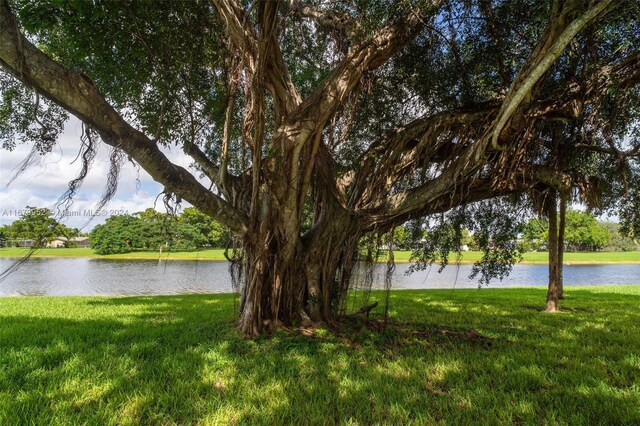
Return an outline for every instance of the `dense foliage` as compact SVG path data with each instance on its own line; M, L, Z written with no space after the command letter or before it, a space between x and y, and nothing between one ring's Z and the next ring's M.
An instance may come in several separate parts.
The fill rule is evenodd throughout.
M636 244L632 239L621 234L619 224L611 222L599 222L592 214L583 211L571 210L566 214L565 246L568 251L594 251L598 250L613 251L631 251L636 250ZM523 229L522 242L525 249L530 250L546 249L548 240L548 221L543 219L530 219Z
M131 215L119 215L109 217L104 224L98 225L90 232L92 248L99 254L107 254L126 253L138 250L165 251L182 251L198 249L208 247L224 247L227 241L225 236L229 233L220 224L192 208L186 208L181 215L173 215L150 209Z
M78 229L74 228L70 228L56 220L52 211L46 208L39 208L27 205L19 219L15 220L9 225L3 225L0 229L0 240L4 240L9 244L13 243L17 244L16 240L33 240L36 246L43 246L57 237L61 236L67 238L75 237L79 235Z

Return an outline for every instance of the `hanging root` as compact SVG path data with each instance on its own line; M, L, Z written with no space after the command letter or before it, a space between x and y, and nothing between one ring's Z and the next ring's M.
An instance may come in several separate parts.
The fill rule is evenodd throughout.
M388 319L390 295L395 267L393 252L393 246L394 230L387 233L379 233L365 237L366 247L364 253L359 253L355 258L357 265L347 262L349 267L356 267L354 275L349 271L341 271L343 275L347 272L346 276L341 277L341 281L348 280L348 283L344 283L340 286L341 300L346 299L347 294L351 292L351 308L355 310L350 314L346 313L347 309L342 302L339 306L339 311L342 317L351 317L364 315L368 318L371 311L381 304L377 301L370 302L371 291L377 283L376 265L383 252L382 247L386 245L387 259L383 282L384 325Z
M229 272L231 277L232 291L234 294L234 313L237 315L241 310L244 305L245 287L245 272L244 251L239 246L238 241L234 238L230 238L229 243L225 248L224 255L229 263ZM240 301L238 303L238 297L241 297Z
M120 171L125 158L124 152L116 146L111 150L110 161L110 167L107 176L107 183L103 194L96 206L95 210L90 218L82 227L86 227L102 210L113 197L117 191Z
M379 303L379 302L376 301L372 303L362 307L352 315L364 315L368 318L370 312L377 307L378 307Z
M352 301L351 306L355 308L358 303L365 305L369 303L369 300L374 281L375 270L376 262L379 256L378 241L372 236L366 237L366 251L362 254L358 252L356 256L355 274L351 275L350 280L346 289L347 293L352 293ZM360 302L357 301L360 295ZM355 250L358 250L357 245Z
M12 262L10 266L0 273L0 283L6 279L9 276L15 272L24 264L28 261L31 257L39 248L31 247L29 251L23 256L16 261Z
M15 272L32 257L32 255L42 248L46 245L46 241L45 236L50 235L52 230L58 225L54 222L42 231L42 233L34 238L35 242L33 246L29 248L28 252L17 260L12 262L10 266L0 273L0 283L9 276Z
M6 189L20 176L28 169L34 165L40 162L43 154L39 152L38 147L34 144L31 149L29 153L12 171L13 173L3 189Z
M60 197L54 206L55 216L56 222L59 222L65 210L69 209L73 202L73 198L80 187L89 170L97 152L97 146L92 137L90 128L83 125L83 134L81 137L82 145L78 155L82 160L82 169L77 177L69 183L68 188ZM35 238L35 243L26 254L14 262L6 269L0 273L0 282L15 272L31 258L34 253L44 246L45 243L44 232L43 235ZM37 145L34 145L29 154L14 170L14 174L7 184L7 187L20 175L27 169L39 161L41 153L38 149ZM115 190L109 197L111 198Z
M32 114L32 119L39 127L38 136L35 140L29 153L12 171L13 173L5 186L6 190L16 179L32 166L40 162L42 158L51 152L56 143L56 136L63 128L55 128L42 122L38 116L40 109L40 96L38 92L35 92L35 96ZM3 85L7 82L2 81Z
M85 179L97 153L98 143L94 139L91 128L87 125L83 123L83 133L81 137L82 144L79 152L76 158L81 158L82 166L80 172L76 178L69 182L68 189L60 196L53 209L57 211L61 210L65 211L70 209L73 203L73 199L84 180Z
M392 285L393 274L396 268L394 258L394 244L395 228L390 231L388 241L388 256L385 273L384 290L385 303L384 310L384 324L386 328L386 326L388 319L389 304L390 298L390 293Z
M168 191L165 191L161 193L163 195L162 200L166 214L162 218L162 222L160 225L160 229L164 238L165 238L167 249L167 253L171 252L174 246L174 235L172 231L172 222L177 221L177 215L180 208L181 199ZM154 210L156 207L156 203L159 196L157 196L154 205ZM162 244L160 244L160 251L162 251ZM173 201L175 196L175 202Z

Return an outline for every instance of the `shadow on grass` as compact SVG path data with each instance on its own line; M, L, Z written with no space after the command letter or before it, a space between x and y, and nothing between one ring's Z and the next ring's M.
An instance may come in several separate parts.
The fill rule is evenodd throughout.
M543 303L544 291L537 289L468 291L397 291L391 295L391 312L396 321L384 331L360 330L338 335L320 329L312 338L286 331L253 341L245 340L233 330L233 299L232 295L105 298L55 298L3 299L0 303L0 423L84 423L121 424L193 423L298 424L446 422L451 423L640 423L640 295L569 290L562 314L550 315L530 309ZM479 345L463 337L472 328L491 342Z

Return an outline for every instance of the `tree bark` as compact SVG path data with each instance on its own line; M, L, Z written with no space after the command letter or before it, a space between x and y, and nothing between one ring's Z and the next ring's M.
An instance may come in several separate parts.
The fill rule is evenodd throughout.
M548 287L546 309L547 312L557 312L559 309L559 302L561 289L560 284L558 279L559 275L559 249L557 194L555 190L550 190L546 203L546 210L549 222L548 253L549 282Z
M279 231L289 228L283 218L260 221L258 231L243 244L244 256L244 266L247 273L245 286L243 292L238 323L240 329L247 337L254 337L265 331L269 331L280 325L291 325L297 322L303 325L334 324L338 314L340 303L333 291L334 286L339 285L336 275L337 270L341 268L341 261L344 256L351 256L347 252L352 248L344 242L358 233L357 229L347 216L324 222L318 231L313 230L303 239L291 234L287 236ZM292 245L287 238L294 237L295 241ZM346 296L346 292L342 292L340 296Z
M568 195L566 191L561 191L559 199L560 204L559 211L558 236L558 265L557 278L559 290L559 298L564 300L563 273L563 266L564 246L566 222L566 212L568 200Z

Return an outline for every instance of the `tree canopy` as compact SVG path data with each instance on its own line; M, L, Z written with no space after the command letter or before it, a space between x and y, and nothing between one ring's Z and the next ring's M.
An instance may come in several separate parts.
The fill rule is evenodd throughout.
M39 208L27 205L19 219L14 221L9 225L3 225L0 229L2 239L11 240L25 239L29 240L33 240L35 245L41 247L59 236L69 238L80 235L78 229L74 228L70 228L56 220L52 211L46 208Z
M609 250L635 250L635 245L632 240L621 235L619 224L612 222L599 222L591 213L575 210L569 210L566 215L566 223L564 239L568 251L593 251L605 248ZM548 221L541 219L530 219L525 227L523 234L524 244L530 249L537 249L541 247L545 247L548 240L549 226Z
M99 140L113 148L106 200L114 193L120 164L128 157L145 169L175 201L185 200L234 232L239 250L236 260L244 267L240 328L251 336L278 322L332 322L343 307L360 238L386 232L408 220L436 215L498 197L526 195L538 209L552 198L576 196L605 208L619 208L626 231L638 233L640 219L638 118L640 67L639 2L619 0L568 0L266 1L60 1L0 0L0 64L3 70L0 133L5 149L22 142L34 145L33 155L50 150L68 112L85 123L80 150L86 167L64 196L69 201L87 172ZM193 171L170 163L161 146L180 146L193 160ZM509 220L486 220L490 230L512 232ZM495 264L509 263L512 259L505 250L493 258ZM483 209L501 216L502 209Z
M565 240L571 251L597 250L601 249L609 243L610 238L610 234L607 228L598 224L594 217L585 212L573 211L567 212L567 225L565 233Z
M225 247L227 230L209 217L191 207L186 209L179 215L158 212L152 208L130 215L120 215L109 217L104 224L96 226L91 232L91 246L99 254L127 253L137 250L154 250L177 251L192 250L207 247Z

